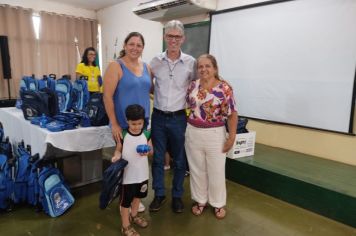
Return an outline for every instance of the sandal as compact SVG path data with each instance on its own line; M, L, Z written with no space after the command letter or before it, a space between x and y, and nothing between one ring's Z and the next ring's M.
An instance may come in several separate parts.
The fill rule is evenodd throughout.
M137 215L135 216L130 216L130 221L142 228L146 228L148 225L148 221L143 217Z
M192 213L196 216L200 216L203 212L204 210L207 206L207 204L202 205L202 204L197 203L199 202L195 202L192 207L191 209Z
M219 219L224 219L226 215L226 209L223 207L219 208L214 208L214 213L216 218Z
M125 228L123 226L121 230L122 234L122 235L127 236L140 236L140 235L130 224L129 226Z

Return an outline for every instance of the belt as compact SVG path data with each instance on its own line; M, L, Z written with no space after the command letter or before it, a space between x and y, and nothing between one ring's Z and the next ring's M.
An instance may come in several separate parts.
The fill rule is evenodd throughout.
M164 111L154 108L153 109L154 112L164 116L173 117L173 116L184 115L186 114L184 109L172 112L168 111Z

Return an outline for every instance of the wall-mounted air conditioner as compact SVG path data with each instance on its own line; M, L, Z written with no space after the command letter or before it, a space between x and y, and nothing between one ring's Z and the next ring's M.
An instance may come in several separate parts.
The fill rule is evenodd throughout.
M142 3L141 3L132 10L137 15L146 19L157 21L167 21L173 19L177 19L183 17L192 16L201 14L206 13L213 10L216 10L217 4L217 0L154 0Z

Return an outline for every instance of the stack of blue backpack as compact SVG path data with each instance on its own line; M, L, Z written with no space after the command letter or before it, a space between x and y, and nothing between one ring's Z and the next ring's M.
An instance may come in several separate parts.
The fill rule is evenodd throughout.
M20 96L21 100L17 102L16 107L22 109L25 119L30 119L33 117L39 116L45 114L48 116L52 116L58 113L58 98L54 90L54 80L52 77L48 77L44 76L43 80L38 80L32 76L24 76L20 83Z
M0 125L0 210L6 210L8 211L12 209L13 189L13 180L12 175L13 177L12 169L13 171L12 154L12 147L7 137L4 141L4 134L3 129L1 123Z
M72 83L69 75L64 75L60 78L58 80L54 74L50 74L49 76L44 75L41 80L35 78L34 75L30 76L24 76L20 82L20 94L21 100L17 102L17 107L23 110L26 119L30 119L35 116L39 116L44 113L48 116L56 115L59 112L79 111L83 110L89 100L89 93L86 81L82 78L76 79L72 85Z
M38 154L32 156L29 147L25 148L23 143L18 145L17 152L17 158L15 166L14 191L14 204L26 203L36 207L38 209L42 208L44 212L53 217L60 216L74 204L74 199L69 190L69 187L65 184L64 179L60 171L51 164L46 163L40 159Z
M54 132L74 128L72 122L65 122L52 119L59 114L62 115L65 113L72 113L81 114L82 117L89 118L90 125L85 122L85 127L92 126L98 126L107 125L109 122L104 106L102 93L94 93L90 95L87 84L87 79L83 76L76 80L72 83L69 75L64 75L60 78L58 80L54 74L50 74L49 76L44 76L41 80L37 79L33 76L24 76L20 83L20 95L21 99L17 102L16 107L22 109L25 119L33 121L34 124L38 124L43 116L47 117L51 124L46 128ZM86 112L86 117L82 114Z
M33 206L37 209L43 209L44 212L53 217L56 217L61 215L69 209L74 203L74 199L69 190L69 187L65 184L64 179L60 171L51 164L49 164L39 158L39 154L31 155L31 151L29 146L25 147L22 141L15 149L15 155L8 155L9 150L2 149L8 145L0 145L0 210L4 210L9 211L13 209L14 205L19 204L28 204ZM0 131L0 135L3 135L3 130L1 127ZM0 136L1 144L3 143L3 136Z

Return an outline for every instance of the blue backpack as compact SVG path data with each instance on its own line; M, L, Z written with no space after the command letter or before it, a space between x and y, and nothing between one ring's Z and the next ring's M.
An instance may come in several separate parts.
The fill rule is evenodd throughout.
M80 111L84 109L89 100L90 95L88 89L87 81L81 77L80 79L75 80L73 84L72 95L72 109L76 111Z
M23 112L25 119L31 119L34 117L38 117L44 114L47 116L52 117L58 113L59 105L59 99L56 92L54 92L48 88L44 88L39 91L23 91L21 94L22 105L21 108Z
M105 171L103 175L102 191L101 192L99 200L99 206L101 209L105 209L113 200L121 194L122 187L121 189L122 184L124 169L127 165L128 161L122 158L121 159L110 165Z
M109 124L109 120L107 115L106 112L103 100L103 94L101 93L94 93L92 94L91 94L90 98L84 110L83 111L89 116L90 120L91 126L102 126L107 125Z
M13 185L12 172L13 168L12 161L12 147L8 137L4 140L4 133L2 125L0 121L0 209L5 210L11 210L13 193Z
M17 203L26 203L27 201L28 189L28 185L29 177L31 169L30 159L31 155L30 156L29 150L26 150L22 142L18 145L17 152L17 157L15 165L15 170L14 191L14 202Z
M2 123L0 121L0 154L3 154L9 158L7 159L12 159L13 155L12 154L12 146L9 140L9 137L6 137L4 140L4 132Z
M3 127L1 121L0 123L0 142L2 142L4 135Z
M33 76L23 76L22 80L20 82L20 94L23 91L31 90L32 91L37 91L38 89L38 80Z
M27 203L33 206L35 206L39 208L39 186L38 177L39 168L38 166L40 162L39 154L38 153L30 157L29 164L30 162L30 168L27 185Z
M38 91L39 87L38 80L33 77L35 76L23 76L23 77L20 82L20 97L21 98L17 99L15 106L16 108L21 109L22 107L22 102L23 104L22 98L24 90L25 91Z
M69 76L63 76L63 77L57 80L56 83L56 88L55 88L58 98L58 103L59 111L61 112L70 111L71 107L71 102L72 102L71 98L72 90L72 84L70 80Z
M0 209L3 210L11 210L13 193L13 185L14 185L12 177L12 165L10 164L9 159L6 155L2 154L0 154Z
M40 199L43 209L46 213L52 217L56 217L61 215L69 209L73 205L75 201L73 197L68 188L64 182L64 179L62 175L59 170L50 166L42 168L39 174L39 181Z
M56 83L55 78L56 80L56 76L55 74L51 74L48 76L44 75L42 79L38 81L38 89L40 90L44 88L47 88L51 90L51 91L55 91Z

